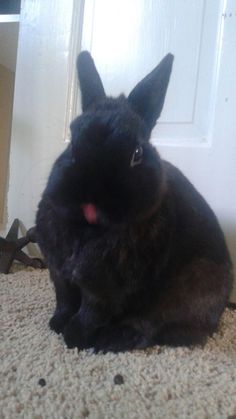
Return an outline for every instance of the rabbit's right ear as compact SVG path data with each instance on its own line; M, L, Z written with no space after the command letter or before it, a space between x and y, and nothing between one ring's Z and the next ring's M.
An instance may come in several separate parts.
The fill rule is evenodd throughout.
M150 73L140 82L136 86L131 92L128 97L128 101L133 110L142 118L147 125L150 130L152 130L156 123L156 122L160 115L163 107L166 94L171 73L174 56L169 53L163 59L155 69Z
M77 67L78 75L82 97L82 110L85 111L92 107L95 104L100 101L105 99L106 97L102 82L95 66L93 59L88 51L83 51L78 55L77 62Z

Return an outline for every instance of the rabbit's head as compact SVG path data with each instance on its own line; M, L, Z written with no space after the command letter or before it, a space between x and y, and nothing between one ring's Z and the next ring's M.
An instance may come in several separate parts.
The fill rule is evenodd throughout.
M155 69L138 84L131 92L127 98L123 95L114 99L106 96L102 83L93 61L89 53L85 51L79 54L77 66L81 92L83 113L71 123L72 142L71 147L76 173L77 184L80 191L80 204L87 222L91 224L96 224L102 221L119 223L129 221L134 222L150 215L159 205L163 191L164 178L161 160L157 152L149 141L151 131L160 115L164 102L172 67L173 56L169 53Z

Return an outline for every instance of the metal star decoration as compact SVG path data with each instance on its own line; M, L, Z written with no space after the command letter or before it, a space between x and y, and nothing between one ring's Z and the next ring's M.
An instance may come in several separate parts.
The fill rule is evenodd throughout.
M27 231L26 236L18 239L19 224L19 220L15 219L5 239L0 236L0 272L5 274L9 273L11 267L14 260L20 261L22 263L27 266L30 266L36 268L45 268L45 264L44 261L38 258L32 258L22 251L21 249L31 242L36 243L35 231L34 227Z

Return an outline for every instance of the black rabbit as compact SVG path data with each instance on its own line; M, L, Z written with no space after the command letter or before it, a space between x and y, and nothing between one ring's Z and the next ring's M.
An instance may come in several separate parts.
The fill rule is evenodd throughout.
M222 231L213 212L203 198L179 170L171 164L162 160L156 150L149 142L150 134L162 110L172 68L173 56L169 53L154 70L135 87L127 98L123 95L115 99L106 97L102 83L90 54L83 51L78 58L77 65L82 97L83 113L71 123L72 141L55 163L38 209L36 225L38 242L45 257L56 292L56 309L49 326L57 332L62 332L68 347L88 348L93 347L95 351L124 351L136 348L145 348L154 344L183 345L202 344L217 328L220 317L226 305L232 285L232 266Z

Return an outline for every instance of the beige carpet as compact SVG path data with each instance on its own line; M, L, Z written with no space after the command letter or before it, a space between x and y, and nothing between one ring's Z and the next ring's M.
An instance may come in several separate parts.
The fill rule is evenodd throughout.
M0 418L7 418L97 418L101 419L122 418L140 418L144 419L157 418L236 418L236 310L227 310L224 315L219 333L209 340L205 348L185 349L176 349L156 347L147 351L136 351L132 353L120 354L94 355L88 351L67 350L61 338L49 330L48 322L54 306L54 294L46 271L23 270L14 274L0 276L1 288L1 339Z

